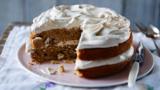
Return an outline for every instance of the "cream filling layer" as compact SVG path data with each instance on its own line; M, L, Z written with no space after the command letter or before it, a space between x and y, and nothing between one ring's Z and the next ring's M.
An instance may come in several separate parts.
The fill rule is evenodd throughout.
M78 44L78 40L70 40L68 41L62 41L56 44L58 45L55 46L59 46L62 47L68 45L77 45Z
M96 67L107 65L116 64L126 60L130 60L127 58L130 58L134 53L134 49L132 45L130 48L131 49L129 49L125 52L115 57L103 60L91 61L86 61L77 59L79 60L76 60L75 65L75 69L86 69Z
M77 45L79 40L70 40L68 41L62 41L56 44L58 45L55 46L62 47L68 45ZM30 43L27 43L28 42L29 42L29 38L26 40L26 50L25 52L30 52L31 48L32 48L30 44Z

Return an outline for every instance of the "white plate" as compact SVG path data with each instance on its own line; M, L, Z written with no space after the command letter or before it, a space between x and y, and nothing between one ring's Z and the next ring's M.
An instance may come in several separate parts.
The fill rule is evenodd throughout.
M50 75L46 73L45 73L41 70L45 70L48 67L55 68L58 66L55 64L49 64L35 65L30 65L29 62L31 59L30 55L25 52L25 45L23 45L19 50L18 54L19 60L18 60L20 64L24 67L24 69L30 73L32 74L30 75L35 75L39 77L42 79L50 81L55 83L58 84L70 86L79 87L106 87L118 85L127 83L128 77L128 75L130 68L128 68L119 73L118 73L114 75L103 78L95 79L89 79L81 78L75 75L74 74L74 64L64 64L64 66L66 70L66 72L61 74ZM149 50L145 49L145 58L144 62L140 68L139 75L138 74L138 79L139 79L147 75L153 68L154 64L152 56Z

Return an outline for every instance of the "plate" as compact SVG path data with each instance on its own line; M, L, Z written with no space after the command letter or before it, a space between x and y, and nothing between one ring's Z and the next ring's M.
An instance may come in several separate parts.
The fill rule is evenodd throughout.
M108 76L104 78L92 79L88 79L79 77L74 74L74 64L63 64L65 68L66 72L59 74L50 75L45 72L46 67L57 68L58 65L56 64L48 64L34 65L30 65L29 63L31 59L30 55L29 54L25 52L25 45L26 44L22 45L18 52L18 61L24 68L27 71L32 75L36 76L41 79L53 82L57 84L70 86L77 87L108 87L112 86L119 85L127 83L128 77L129 72L130 68L128 68L119 73L116 74L111 76ZM145 55L144 62L140 67L140 69L137 80L145 76L152 70L154 65L153 58L149 50L145 48Z

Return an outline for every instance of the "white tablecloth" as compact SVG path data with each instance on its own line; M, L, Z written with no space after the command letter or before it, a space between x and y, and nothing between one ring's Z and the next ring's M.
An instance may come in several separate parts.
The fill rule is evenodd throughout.
M93 89L87 88L76 88L63 86L52 83L45 81L41 81L37 78L34 77L24 70L20 64L18 64L17 52L23 43L25 43L27 36L28 38L29 32L29 28L24 26L18 27L19 26L15 27L14 27L12 31L10 33L8 38L6 42L0 58L0 63L1 67L3 64L3 66L0 71L0 90L89 90L87 89L92 90L125 90L121 88L124 87L126 87L126 85L109 88L91 88ZM160 90L160 59L158 56L154 55L153 56L155 62L155 66L152 72L147 76L142 79L137 81L138 86L139 84L144 86L148 88L144 90ZM142 40L145 46L149 48L150 49L155 49L153 42L142 34L140 33L136 33L138 34L134 34L134 40L135 38L137 43L140 40ZM1 62L6 61L5 64L1 63ZM141 89L136 89L139 90L143 90Z

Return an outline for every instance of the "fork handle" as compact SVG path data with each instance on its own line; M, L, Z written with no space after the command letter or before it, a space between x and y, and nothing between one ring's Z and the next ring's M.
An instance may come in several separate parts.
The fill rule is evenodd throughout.
M129 73L128 80L128 87L130 88L134 86L136 84L136 80L139 72L139 62L136 62L136 60L133 64L131 69Z

